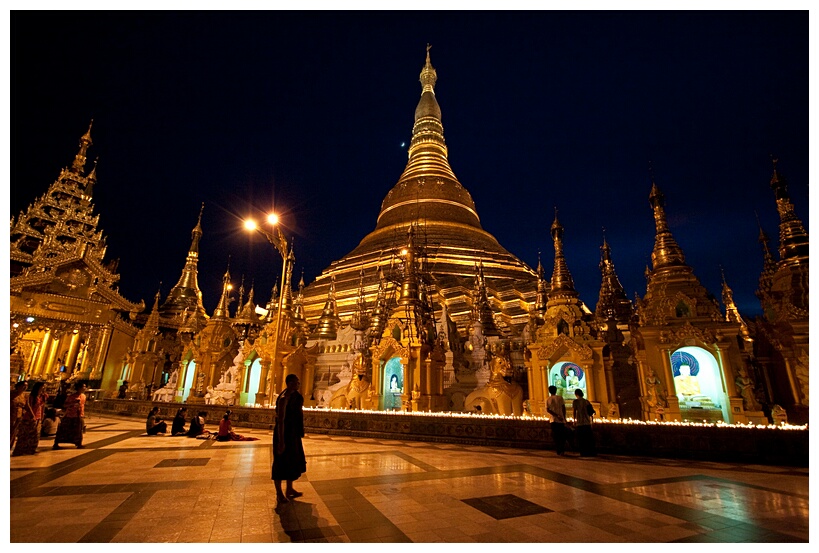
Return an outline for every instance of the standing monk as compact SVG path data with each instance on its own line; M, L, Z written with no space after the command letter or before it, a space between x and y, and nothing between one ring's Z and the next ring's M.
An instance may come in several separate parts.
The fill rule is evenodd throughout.
M285 379L286 387L276 400L276 423L274 428L272 477L277 491L277 503L288 503L289 499L299 497L304 494L293 489L293 482L306 472L306 460L302 442L304 434L303 408L304 400L298 389L301 383L295 374L290 374ZM286 491L282 491L282 480L286 480Z

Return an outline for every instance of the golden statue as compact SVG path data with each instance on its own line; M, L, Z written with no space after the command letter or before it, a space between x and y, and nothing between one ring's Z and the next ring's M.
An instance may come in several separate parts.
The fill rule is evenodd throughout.
M697 377L690 374L690 365L680 365L680 375L674 377L676 393L686 396L693 396L700 395L701 391Z
M486 414L491 414L523 416L523 391L520 385L511 381L511 364L506 356L494 356L490 362L491 377L485 386L471 393L466 399L464 405L468 408L475 408L480 407L479 412Z

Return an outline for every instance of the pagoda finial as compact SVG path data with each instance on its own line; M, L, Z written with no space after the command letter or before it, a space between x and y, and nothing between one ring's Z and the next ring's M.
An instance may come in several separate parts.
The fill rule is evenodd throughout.
M72 167L74 171L80 174L84 172L88 147L93 144L91 137L91 130L93 123L93 119L91 119L88 129L84 135L80 139L79 151L75 157Z
M232 285L230 283L230 278L229 267L230 257L228 257L228 262L226 271L223 277L223 290L218 304L213 314L213 318L225 318L229 317L230 290L232 289Z
M437 73L431 63L430 54L431 45L427 43L425 64L420 75L420 81L422 85L422 94L426 92L432 92L434 95L434 89L437 79Z
M550 298L565 297L575 297L578 295L574 287L574 283L565 260L563 249L563 242L564 228L559 221L557 207L555 207L555 218L550 229L555 251L555 259L551 283Z
M332 275L330 285L326 302L320 318L317 325L316 331L314 335L317 338L332 340L336 339L338 330L338 316L335 291L335 275Z
M651 256L652 263L654 270L664 267L685 265L685 258L683 253L669 229L664 208L664 195L652 178L652 186L649 198L654 214L656 231L654 247Z
M595 309L595 318L600 322L613 318L620 323L627 323L632 313L632 306L622 285L617 277L611 253L611 249L604 237L601 249L601 260L599 265L602 278L600 291L597 305Z
M97 181L97 176L96 172L99 158L98 157L94 159L94 164L92 169L89 173L86 178L87 182L84 193L89 199L93 194L93 188Z
M199 241L202 235L201 220L204 204L203 202L199 215L198 221L191 234L192 240L181 275L177 283L170 291L162 308L162 314L166 317L177 317L186 311L190 313L197 325L204 322L207 316L202 300L202 294L198 285L198 259Z
M774 190L777 209L780 217L779 234L779 251L780 261L788 265L795 265L808 264L809 247L808 235L801 221L796 214L788 192L788 184L786 179L778 173L777 166L779 160L772 157L773 166L773 174L769 185Z
M197 222L191 233L192 241L191 245L189 249L189 255L194 255L198 257L199 249L199 242L201 238L203 233L201 225L202 216L204 208L204 202L202 202Z

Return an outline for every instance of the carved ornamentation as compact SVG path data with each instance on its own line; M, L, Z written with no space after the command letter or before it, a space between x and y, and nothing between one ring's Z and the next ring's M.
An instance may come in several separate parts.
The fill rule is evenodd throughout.
M687 321L683 326L673 329L661 331L659 335L659 342L663 344L677 344L688 338L694 338L705 344L713 344L717 341L715 332L713 330L696 328Z
M581 345L567 336L561 335L554 339L552 343L543 347L538 350L538 359L543 360L552 358L560 349L565 348L574 354L578 359L585 360L592 359L593 351L588 345Z

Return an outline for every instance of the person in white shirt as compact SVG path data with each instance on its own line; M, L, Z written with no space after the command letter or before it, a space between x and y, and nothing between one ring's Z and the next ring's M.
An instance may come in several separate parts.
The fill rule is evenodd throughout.
M566 429L565 430L566 417L565 403L562 395L557 395L557 387L553 385L548 388L550 394L546 405L548 413L550 417L550 422L552 437L555 443L556 451L558 455L565 455Z

